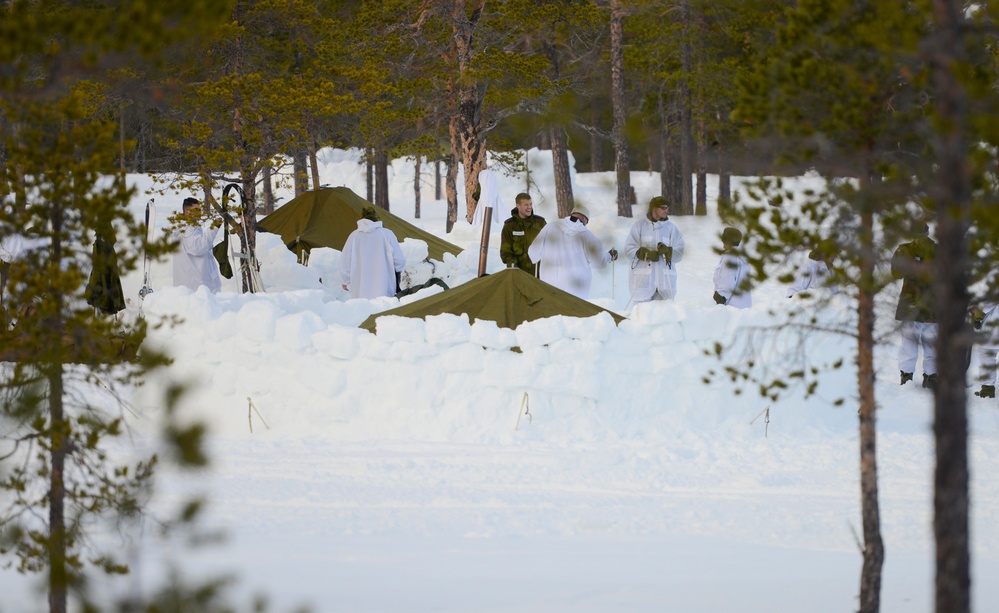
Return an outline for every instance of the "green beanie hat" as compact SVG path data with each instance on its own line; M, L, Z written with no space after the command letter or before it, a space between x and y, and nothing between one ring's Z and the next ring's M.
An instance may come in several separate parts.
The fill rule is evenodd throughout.
M656 196L649 201L648 210L650 212L655 209L664 206L669 207L670 203L664 196Z
M363 207L362 210L361 217L368 220L373 221L379 221L378 215L374 208L368 207Z
M732 227L726 227L723 231L721 239L723 243L730 246L738 246L741 244L742 236L742 232L736 228Z

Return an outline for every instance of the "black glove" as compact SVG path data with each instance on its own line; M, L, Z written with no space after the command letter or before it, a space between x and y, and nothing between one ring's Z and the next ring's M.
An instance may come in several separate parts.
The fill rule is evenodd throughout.
M975 392L975 396L985 398L995 398L995 385L983 385L979 391Z
M716 290L713 295L713 297L714 301L718 304L723 305L727 303L727 299L720 294Z
M658 261L660 256L658 252L642 247L640 247L636 252L636 258L640 260L646 261L650 261L654 262Z
M615 261L618 257L618 253L616 249L612 248L613 249L610 249L608 253L609 253L611 261Z
M658 245L657 250L658 254L662 256L663 260L670 263L672 259L673 249L672 247L660 242Z
M979 308L975 307L971 309L971 316L973 327L977 330L981 330L985 318L985 314L983 310Z

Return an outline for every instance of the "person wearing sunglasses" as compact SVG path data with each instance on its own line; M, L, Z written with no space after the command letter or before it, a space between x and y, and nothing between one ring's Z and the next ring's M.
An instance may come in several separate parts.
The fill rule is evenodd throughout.
M530 260L540 267L539 278L548 283L579 298L588 299L592 277L592 268L604 266L617 258L617 250L604 251L602 243L587 227L589 220L589 215L585 208L577 204L569 216L544 226L528 249Z

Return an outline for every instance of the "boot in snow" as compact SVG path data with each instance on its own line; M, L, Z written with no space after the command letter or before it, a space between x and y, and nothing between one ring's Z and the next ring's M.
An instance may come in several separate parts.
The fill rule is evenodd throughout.
M913 380L913 373L910 372L900 371L900 385L903 385L909 381Z
M925 372L923 376L922 387L924 388L934 390L936 389L937 379L938 378L937 374L925 374Z

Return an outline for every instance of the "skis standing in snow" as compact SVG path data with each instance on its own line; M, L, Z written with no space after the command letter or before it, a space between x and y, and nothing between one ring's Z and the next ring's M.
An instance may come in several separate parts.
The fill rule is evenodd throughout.
M140 312L141 308L142 300L149 294L153 293L150 277L150 260L148 252L148 246L153 240L153 235L155 223L155 207L154 198L150 198L145 207L145 243L143 246L143 287L139 290L140 304Z

